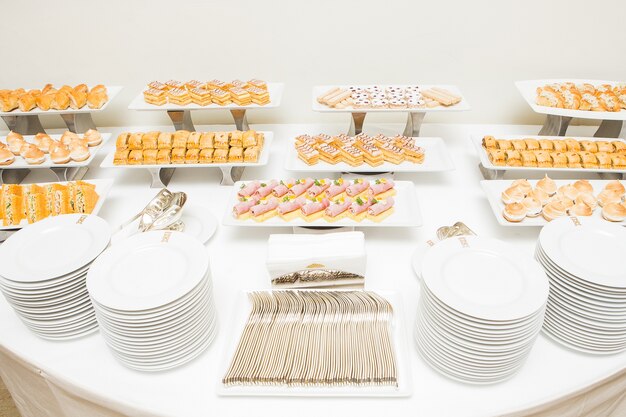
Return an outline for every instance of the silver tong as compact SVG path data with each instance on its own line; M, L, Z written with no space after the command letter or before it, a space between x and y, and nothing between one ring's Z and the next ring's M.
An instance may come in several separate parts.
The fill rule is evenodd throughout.
M469 227L462 222L457 222L451 226L446 226L440 227L437 231L437 237L439 241L441 241L451 237L457 236L461 236L476 235Z
M146 205L144 209L128 220L124 222L117 228L116 232L121 230L136 220L140 218L138 229L139 232L143 232L155 230L165 230L184 231L184 223L180 220L182 215L183 207L187 200L187 195L183 192L176 192L174 193L164 188Z

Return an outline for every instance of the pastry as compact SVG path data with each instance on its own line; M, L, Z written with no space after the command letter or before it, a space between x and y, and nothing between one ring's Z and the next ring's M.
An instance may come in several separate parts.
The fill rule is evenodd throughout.
M80 144L74 144L70 146L70 155L71 159L77 162L83 161L87 160L90 156L90 152L87 146Z
M18 99L18 107L20 111L27 112L31 110L36 107L36 99L34 95L27 93L20 95Z
M577 180L577 181L573 183L573 187L577 189L580 193L593 193L593 187L589 182L588 180Z
M239 163L243 162L243 148L241 147L231 147L229 151L228 158L228 162L233 163Z
M157 160L158 150L156 149L144 149L143 151L143 155L142 164L147 165L155 165L157 164Z
M171 152L171 163L174 164L185 164L186 148L182 147L178 147L180 148L173 148Z
M540 202L542 206L548 203L550 197L544 190L539 188L535 188L535 189L531 191L528 195L528 197L532 197Z
M229 141L230 133L228 132L215 132L214 142L214 146L217 150L217 148L224 149L228 149L230 145L229 146Z
M223 164L228 162L228 157L229 149L220 148L219 149L215 149L213 155L213 163L216 163Z
M179 130L174 133L173 138L172 147L175 148L186 148L187 146L187 141L189 137L191 132L190 132L186 130Z
M603 189L597 197L598 204L602 207L609 204L614 203L621 203L622 197L620 193L616 191L608 189Z
M53 146L56 142L48 135L44 133L38 133L34 138L34 142L35 146L36 146L45 153L49 152L51 146Z
M244 162L249 163L257 163L259 158L259 148L257 147L249 147L244 150L243 154Z
M89 129L84 133L83 137L87 140L88 146L92 147L94 146L98 146L102 141L102 136L97 130L93 129Z
M168 147L168 149L158 149L157 154L157 159L156 163L160 165L166 165L171 163L171 151Z
M117 150L126 149L129 147L129 141L130 133L126 132L124 132L119 134L116 140L116 148Z
M20 151L20 154L28 164L35 165L42 164L45 160L45 153L35 146L33 145L25 144Z
M212 148L204 148L206 149L201 149L199 155L199 163L212 163L213 161L213 155L214 149ZM250 161L245 161L248 162L252 162Z
M519 222L523 220L526 216L527 212L527 208L523 204L519 202L514 203L506 204L503 211L502 215L507 221L514 222Z
M70 162L71 158L69 149L65 146L61 144L58 144L50 148L50 158L54 164L64 164ZM119 164L116 162L118 159L117 150L114 159L114 164ZM124 150L127 156L128 154L128 150Z
M171 149L173 144L173 134L169 132L161 132L158 137L157 140L157 148L160 150L164 149L167 150Z
M520 188L515 186L511 186L501 193L501 197L502 201L506 204L519 203L526 197L526 193Z
M155 105L159 106L167 104L167 95L166 91L151 88L143 92L144 100L146 103Z
M591 216L593 213L593 209L589 206L583 202L578 202L568 209L568 213L571 215L578 216Z
M60 143L66 146L68 146L73 142L82 139L76 133L69 131L65 131L62 135L59 140Z
M201 149L214 148L214 140L215 134L212 132L204 132L203 134L202 132L200 139L199 146Z
M199 148L195 148L191 149L187 149L185 156L185 163L188 164L195 164L199 162L199 152L200 152Z
M615 181L611 181L603 188L606 190L614 191L615 192L619 195L623 197L626 192L626 189L622 183L618 180L613 180Z
M88 93L81 89L74 88L74 89L68 91L68 96L70 100L69 104L72 109L79 109L85 106L87 102Z
M598 206L598 202L596 198L590 193L582 193L575 197L575 204L584 204L591 208L591 210L595 210Z
M616 203L610 203L603 206L602 211L602 215L606 220L614 222L621 222L626 220L626 208L624 205Z
M242 140L243 136L241 131L231 131L229 137L229 146L232 147L243 147L243 145Z
M529 196L525 198L521 202L527 210L526 216L531 217L536 217L540 215L542 211L543 206L541 202L537 199L533 197Z
M567 213L567 209L566 205L564 205L562 201L554 201L547 204L542 210L542 214L545 220L551 221L559 217L565 216Z
M113 161L114 165L124 165L128 164L128 159L130 151L129 149L117 149L114 155L114 159ZM65 148L67 153L67 163L70 160L69 151L67 148ZM51 154L51 158L54 158L53 154Z
M525 195L529 194L532 190L532 186L531 185L528 181L527 179L519 179L512 182L511 187L518 187Z
M9 150L7 149L0 149L0 166L5 166L9 165L13 163L15 159L15 155Z
M188 91L184 89L180 88L172 88L167 93L167 98L169 103L171 104L183 106L187 105L191 103L191 97Z

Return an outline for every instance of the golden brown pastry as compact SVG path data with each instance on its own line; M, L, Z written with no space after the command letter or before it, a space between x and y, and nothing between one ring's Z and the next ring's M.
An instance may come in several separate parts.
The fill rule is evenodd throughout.
M195 148L193 149L189 149L186 151L185 158L185 163L188 164L197 164L199 161L199 152L200 152L199 148Z
M87 140L87 143L89 147L98 146L102 141L102 135L97 130L93 129L89 129L84 133L83 138Z
M212 148L205 148L200 150L199 157L199 163L204 163L209 164L207 163L212 163L213 159L212 160L214 149Z
M13 163L15 159L15 155L9 150L5 148L1 148L3 149L0 149L0 164L1 166L5 166L9 165Z
M581 147L583 151L594 153L598 152L598 147L595 141L584 140L580 142Z
M159 150L170 150L172 147L172 142L173 134L169 132L161 132L158 137L157 140L157 146Z
M129 138L128 141L128 148L131 150L143 150L143 133L132 133Z
M36 103L38 108L45 111L49 110L55 97L55 93L45 94L47 93L43 93L38 97L36 99Z
M129 141L130 133L128 132L123 132L118 135L118 136L116 140L116 149L120 150L125 149L127 149L129 145Z
M45 153L35 146L29 144L25 144L20 151L20 154L28 164L37 165L43 163L45 160Z
M144 150L154 150L158 149L158 140L159 132L157 131L152 131L154 132L150 132L143 134L142 139L142 146Z
M626 208L622 204L614 203L609 203L604 205L602 209L602 214L603 218L609 221L616 222L621 222L626 220Z
M482 140L482 144L483 148L488 149L497 149L497 143L496 139L492 136L487 135L489 136L484 136Z
M190 133L189 131L185 130L179 130L174 133L173 140L173 147L176 148L187 148L187 141L189 137Z
M174 148L172 149L171 158L171 163L174 164L184 164L185 162L186 148L185 148L179 147L181 148Z
M30 111L31 110L36 107L36 99L34 95L27 93L20 95L18 99L18 106L21 111L26 112Z
M51 146L50 151L50 157L53 163L58 164L64 164L70 162L71 158L69 149L65 146L57 142L55 145ZM116 153L116 159L117 157L117 151ZM125 153L128 154L128 151ZM115 164L115 159L114 162Z
M550 178L546 174L543 179L539 180L536 184L536 188L540 189L550 196L554 195L557 191L557 186L555 182L555 181Z
M199 145L200 149L210 149L214 148L214 136L215 136L213 132L206 132L201 134Z
M520 202L526 197L526 193L522 191L519 187L511 186L505 190L501 194L501 198L504 204L518 203Z
M626 189L622 183L618 180L613 180L606 184L607 185L603 188L606 190L612 191L623 197L626 192Z
M201 133L197 132L191 132L187 140L187 149L199 149L199 144L201 136Z
M508 140L499 140L497 141L498 147L498 149L503 150L508 150L513 149L513 147L512 143Z
M506 164L506 155L505 151L497 149L489 149L491 150L487 150L489 160L493 165L498 166L505 166Z
M108 99L106 88L102 85L94 86L87 96L87 105L92 109L98 109L102 107L106 103Z
M513 203L505 205L502 215L505 219L510 222L520 222L526 217L527 211L526 207L520 203Z
M578 202L568 209L568 213L571 215L578 216L591 216L593 213L593 209L589 206L586 204L582 202Z
M157 156L158 152L157 149L146 149L144 150L143 151L143 164L146 165L156 165L157 163Z
M67 93L71 102L69 104L72 109L80 109L86 105L87 101L87 93L83 92L79 90L72 89Z
M72 143L70 146L70 156L73 161L79 162L87 160L90 156L90 152L87 145L79 143Z
M143 163L143 151L141 150L131 150L128 156L128 160L127 160L129 165L142 165Z
M565 216L567 213L567 208L562 202L557 200L549 203L543 208L542 213L544 220L551 221L557 218Z
M521 152L522 158L522 165L525 167L536 167L539 165L538 164L535 152L531 151L523 151Z
M554 146L552 141L550 140L542 139L544 140L539 140L540 149L546 151L552 151L554 150Z
M157 164L161 165L170 164L171 162L171 150L169 149L159 149L157 155Z
M581 147L580 143L576 140L572 139L565 139L565 143L568 151L571 152L577 152L581 151Z
M60 91L56 92L50 105L51 108L57 110L64 110L68 108L70 103L70 99L68 94L66 91L58 90Z

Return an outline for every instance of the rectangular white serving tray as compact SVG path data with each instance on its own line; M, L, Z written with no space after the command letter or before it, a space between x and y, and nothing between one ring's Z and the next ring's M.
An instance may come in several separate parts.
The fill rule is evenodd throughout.
M20 156L16 155L13 164L0 166L0 170L9 169L22 169L61 168L83 167L89 165L102 146L108 141L112 134L100 132L102 137L102 142L98 145L93 147L89 147L90 157L86 160L77 162L72 160L65 164L54 164L50 158L49 154L45 154L45 160L40 164L35 165L33 164L29 164ZM24 140L30 143L34 143L34 135L24 136ZM58 141L62 135L60 134L52 134L48 135L53 139ZM6 144L6 137L2 136L0 141Z
M481 162L485 168L490 170L511 171L521 171L528 170L532 171L561 172L584 172L588 173L593 172L622 173L626 173L626 170L616 169L586 168L557 168L529 167L499 166L493 165L489 159L486 151L482 146L482 140L484 136L478 135L471 135L471 139L474 144L479 156ZM569 139L595 141L620 141L626 143L626 141L620 138L579 137L571 136L548 136L526 135L492 135L497 139L513 140L518 139L533 139L540 140L544 139L553 140L560 140Z
M549 222L544 219L542 215L532 218L527 217L520 222L516 223L507 221L502 215L503 210L505 206L501 199L502 192L511 186L513 180L482 180L481 185L485 193L493 213L500 225L505 226L522 227L527 226L542 227ZM610 181L606 180L588 180L594 189L594 196L597 196ZM569 184L573 184L576 180L554 180L558 187ZM598 206L593 212L592 217L603 219L602 214L602 208ZM528 180L534 188L538 180ZM622 222L614 222L618 224L626 225L626 221ZM621 182L626 186L626 181Z
M93 180L84 180L83 182L90 183L96 185L96 191L99 196L98 200L91 214L96 215L100 210L113 184L114 180L112 179L97 179ZM9 230L17 230L29 225L29 223L25 219L18 225L2 226L2 222L0 218L0 231ZM51 182L49 183L37 183L37 185L43 186L56 183L65 185L69 182Z
M269 83L268 81L267 85L270 96L270 102L264 105L252 104L245 106L241 106L234 104L223 105L213 104L203 106L193 103L184 106L167 103L161 106L150 104L144 101L143 90L137 95L129 105L127 109L143 111L172 110L178 111L189 110L208 110L225 109L229 110L240 109L254 109L275 108L280 106L281 101L284 88L284 83Z
M374 167L364 163L360 166L354 167L344 162L341 162L334 165L320 160L317 164L311 165L307 164L299 158L293 142L290 146L288 152L285 162L285 169L290 171L313 172L336 172L336 171L357 173L360 172L433 172L450 171L455 169L454 165L449 152L443 140L437 137L416 137L416 145L425 149L425 157L422 164L405 161L399 164L394 164L389 162L385 162L381 165Z
M127 169L178 168L186 168L235 167L241 166L246 167L262 166L268 163L271 145L273 140L273 132L265 131L258 131L264 134L264 144L258 159L257 163L248 163L244 162L240 163L224 163L220 164L216 163L177 164L161 164L139 165L115 165L113 162L116 149L115 146L104 159L100 166L103 168L123 168Z
M108 98L107 103L104 103L102 107L98 109L91 109L86 105L79 109L73 109L69 108L64 110L54 110L52 109L44 111L36 107L30 111L26 112L16 109L10 112L0 112L0 116L19 116L40 115L63 114L90 113L94 113L104 111L115 97L124 88L120 86L110 86L106 85Z
M548 79L532 80L516 81L515 84L522 96L533 110L537 113L570 117L603 120L626 120L626 110L622 110L618 112L603 112L580 110L563 109L545 106L540 106L536 104L536 89L548 84L568 82L572 82L576 84L589 83L594 85L607 84L616 85L624 82L603 80L579 79L571 79L563 78L561 79Z
M417 113L444 112L467 111L471 109L470 105L457 86L453 85L433 85L411 84L416 85L425 90L434 87L439 87L447 90L456 95L462 97L461 103L447 107L442 105L437 107L431 108L426 107L422 108L388 108L376 109L372 108L356 109L351 107L342 109L332 108L318 102L317 98L334 87L345 88L350 87L346 85L341 86L337 85L326 85L313 87L312 94L312 107L313 111L321 112L354 113L387 112L408 112ZM375 85L357 85L360 87L367 88ZM389 85L379 85L383 89ZM405 87L408 85L395 85L394 86Z
M242 292L235 303L230 326L229 342L224 344L222 365L220 369L220 378L217 382L217 395L222 396L279 396L302 397L410 397L413 391L412 387L411 366L408 351L408 343L403 307L400 295L396 292L388 291L374 291L389 301L393 308L392 332L393 344L395 349L398 387L387 386L375 387L370 386L356 387L299 387L277 386L237 386L225 387L220 379L226 374L248 318L251 308L251 304L248 299L247 292ZM260 292L268 289L259 289Z
M258 222L252 219L239 220L232 216L232 207L238 202L237 193L242 185L251 181L239 181L234 184L232 193L224 215L222 223L227 226L258 227L302 227L302 226L313 227L417 227L422 225L422 219L414 184L410 181L395 181L396 194L394 197L394 212L379 223L366 219L360 222L347 218L342 219L335 222L329 222L321 218L311 222L308 222L303 219L299 218L289 221L284 220L278 216L273 217L262 222Z

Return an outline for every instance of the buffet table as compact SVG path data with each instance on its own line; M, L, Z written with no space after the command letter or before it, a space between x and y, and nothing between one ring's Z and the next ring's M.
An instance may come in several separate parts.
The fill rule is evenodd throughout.
M49 342L38 338L21 323L4 299L0 299L0 374L24 416L133 415L183 416L229 415L293 415L308 416L349 414L357 410L362 414L474 416L542 413L564 415L620 415L626 414L626 353L601 357L583 354L565 348L541 334L521 371L508 381L490 386L472 386L451 381L432 370L419 356L414 346L413 332L420 286L409 262L417 243L432 238L439 227L462 220L478 234L513 242L524 255L532 256L540 227L504 227L499 225L480 186L481 175L475 149L469 138L469 134L537 134L538 126L426 125L422 127L421 135L442 137L451 153L456 170L442 173L397 173L395 179L414 181L424 224L417 228L369 228L365 230L368 257L366 283L368 289L397 291L402 297L404 317L399 318L407 331L413 393L410 398L385 399L351 398L219 397L216 392L229 353L224 350L233 334L233 310L243 291L270 288L265 263L268 236L272 233L292 233L292 228L245 228L221 226L206 245L211 257L212 276L219 323L217 338L205 353L187 365L169 372L142 373L129 370L116 361L98 333L70 342ZM110 141L94 159L86 178L115 178L115 183L99 215L115 227L141 209L156 191L150 188L150 174L141 170L103 169L98 166L114 144ZM207 207L220 222L228 204L231 187L220 186L220 170L208 169L177 169L168 185L170 190L187 192L190 201ZM284 170L285 157L295 135L340 132L346 129L341 125L256 125L254 129L274 132L269 165L245 169L242 179L287 178L295 174ZM401 132L402 125L369 125L367 131L390 134ZM570 135L593 135L593 127L572 127ZM38 171L27 177L28 182L52 180ZM122 128L127 131L156 130L155 126ZM121 128L101 128L115 137ZM586 178L598 178L593 174L582 174ZM564 173L554 178L568 178Z

